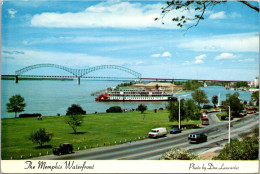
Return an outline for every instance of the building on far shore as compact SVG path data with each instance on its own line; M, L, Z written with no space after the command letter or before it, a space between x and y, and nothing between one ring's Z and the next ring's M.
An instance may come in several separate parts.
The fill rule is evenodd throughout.
M252 87L258 88L259 86L259 77L256 77L254 80L248 83L249 86Z

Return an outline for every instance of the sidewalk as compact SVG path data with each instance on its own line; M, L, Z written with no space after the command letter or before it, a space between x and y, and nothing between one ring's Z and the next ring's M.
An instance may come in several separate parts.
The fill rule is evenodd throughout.
M218 155L223 148L224 147L218 147L211 149L200 154L199 153L200 160L210 160L214 157Z

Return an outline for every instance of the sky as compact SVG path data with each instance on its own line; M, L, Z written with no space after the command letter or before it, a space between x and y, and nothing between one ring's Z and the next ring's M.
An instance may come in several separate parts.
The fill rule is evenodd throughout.
M199 25L188 30L184 29L195 23L190 22L182 28L178 27L170 20L177 14L188 16L193 16L196 10L171 12L166 15L163 20L154 21L155 17L160 17L162 7L166 7L166 1L129 1L111 0L107 1L79 0L40 0L36 1L24 0L4 0L2 7L2 31L1 74L15 74L15 71L31 65L48 63L55 64L77 69L82 69L102 65L117 65L129 68L142 74L142 77L153 78L198 79L225 80L252 80L259 75L259 13L237 1L231 1L207 10L205 14L205 18ZM105 69L93 72L88 76L115 76L131 77L131 74L116 70ZM50 75L71 75L61 70L50 68L42 68L29 71L26 73L37 75L43 74ZM250 2L258 6L257 2Z

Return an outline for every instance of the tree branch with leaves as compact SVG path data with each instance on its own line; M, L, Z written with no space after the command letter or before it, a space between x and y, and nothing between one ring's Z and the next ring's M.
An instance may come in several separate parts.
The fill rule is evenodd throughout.
M217 0L207 1L201 0L193 1L189 1L171 0L173 1L168 1L166 2L167 6L160 9L162 9L161 16L156 18L155 17L155 21L161 19L163 25L164 23L165 25L164 20L165 16L171 12L171 14L176 15L178 11L179 13L180 11L182 15L172 17L172 21L177 23L177 26L181 28L187 23L190 21L195 21L195 24L190 25L187 29L198 26L198 25L202 19L203 21L205 18L204 16L206 11L211 8L211 9L220 4L226 4L227 0ZM255 6L247 1L236 1L242 3L248 7L254 10L259 12L259 7ZM183 15L185 12L189 12L191 11L194 10L194 16L191 17Z

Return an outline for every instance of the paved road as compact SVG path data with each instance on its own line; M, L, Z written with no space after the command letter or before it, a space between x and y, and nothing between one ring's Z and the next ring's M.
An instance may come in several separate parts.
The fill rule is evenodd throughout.
M216 113L209 114L210 125L206 126L203 128L184 131L180 134L169 134L165 137L160 138L156 139L148 139L140 141L113 146L97 148L84 151L80 151L72 154L59 156L51 155L33 159L37 159L48 160L53 159L57 160L59 159L64 160L66 159L71 160L75 159L82 160L144 160L157 159L165 152L172 148L184 148L189 149L194 152L201 153L213 148L224 146L228 139L228 121L219 121L216 117ZM259 114L251 114L241 119L234 119L231 123L231 138L237 137L240 133L249 131L255 126L259 124ZM208 136L208 141L204 143L196 144L190 144L187 139L189 133L193 133L194 132L205 132Z

